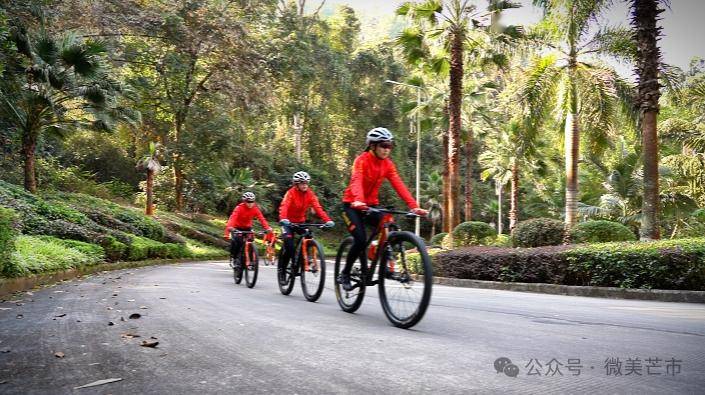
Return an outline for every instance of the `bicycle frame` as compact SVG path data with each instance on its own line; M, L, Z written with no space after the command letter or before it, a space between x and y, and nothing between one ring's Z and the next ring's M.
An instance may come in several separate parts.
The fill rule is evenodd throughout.
M295 248L294 255L292 258L294 265L294 267L298 269L299 265L299 254L295 253L298 251L302 251L302 254L304 262L303 271L309 271L308 247L308 243L310 243L313 238L313 233L309 227L317 227L322 228L322 224L316 224L302 223L300 224L291 224L292 230L296 228L305 230L303 234L301 234Z
M374 212L379 212L383 214L375 231L369 237L364 253L367 253L372 241L377 237L377 247L374 258L371 263L368 260L368 269L365 281L365 285L376 285L377 281L373 280L375 272L382 256L382 252L387 253L388 248L387 243L390 231L396 231L401 230L396 224L393 214L408 214L405 212L391 210L370 208L368 209ZM390 269L394 272L394 263L393 261Z
M238 237L242 236L245 242L245 243L241 252L241 256L244 255L244 259L245 267L249 267L251 262L250 261L250 251L251 251L255 233L254 231L247 231L231 230L231 238Z

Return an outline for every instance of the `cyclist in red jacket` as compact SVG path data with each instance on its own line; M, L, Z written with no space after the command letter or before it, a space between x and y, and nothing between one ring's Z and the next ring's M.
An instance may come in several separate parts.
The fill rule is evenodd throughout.
M313 208L319 218L325 222L325 227L333 227L334 223L321 206L315 193L310 189L309 184L311 178L309 174L303 171L299 171L294 174L292 178L293 185L286 193L280 205L279 210L280 223L282 226L282 237L284 242L281 265L277 266L281 269L285 268L293 255L295 247L293 237L292 223L305 223L308 209Z
M230 240L230 231L234 229L242 231L252 231L253 219L256 218L267 233L271 232L271 228L258 207L255 202L255 194L251 192L245 192L242 197L243 202L237 205L233 211L226 225L224 238ZM231 254L235 259L236 265L239 264L240 251L244 243L243 237L239 236L231 240Z
M350 183L344 192L343 219L354 240L346 259L346 264L337 281L342 285L345 290L351 290L350 272L355 261L359 256L362 265L367 265L367 257L365 251L367 240L365 225L376 227L382 215L370 213L364 216L362 211L371 206L379 205L378 193L383 181L387 179L398 194L406 203L413 213L423 216L427 215L427 211L421 208L412 196L401 179L394 164L390 158L391 150L394 145L392 133L385 128L378 127L369 131L366 139L367 149L355 159Z

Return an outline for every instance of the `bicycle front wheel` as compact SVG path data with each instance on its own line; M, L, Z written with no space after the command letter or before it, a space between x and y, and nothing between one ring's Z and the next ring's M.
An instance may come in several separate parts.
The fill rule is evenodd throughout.
M278 284L280 291L283 295L288 295L292 292L294 285L295 281L295 277L294 258L290 258L286 264L282 263L283 259L284 248L283 245L279 252L278 258L277 271Z
M243 276L243 274L242 265L235 258L231 256L230 258L230 262L232 267L233 272L233 276L235 284L240 284L242 280Z
M247 267L244 267L246 284L248 288L253 288L256 283L258 275L258 269L259 265L258 258L258 254L254 245L254 244L249 247L249 265L244 265Z
M326 265L323 247L315 240L312 239L307 242L306 252L307 256L306 262L302 260L303 265L301 273L301 282L303 294L308 301L313 302L319 299L323 291L325 283L325 271Z
M409 328L417 324L423 317L430 303L433 277L431 260L426 250L425 242L410 232L401 231L390 233L383 252L382 262L380 266L379 289L380 300L385 314L392 324L401 328Z
M347 257L349 250L353 243L353 237L347 237L341 244L337 253L334 269L334 274L335 292L337 300L342 310L349 313L355 312L361 305L363 301L365 293L366 279L367 268L362 266L359 257L356 259L350 274L353 289L349 291L344 290L343 286L338 281L339 276L345 266Z

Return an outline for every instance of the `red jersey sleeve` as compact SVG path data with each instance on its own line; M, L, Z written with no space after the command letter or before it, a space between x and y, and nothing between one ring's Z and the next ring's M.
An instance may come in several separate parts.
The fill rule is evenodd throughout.
M258 220L264 229L270 229L270 227L263 215L261 211L257 205L256 208L256 216Z
M363 186L364 174L364 165L365 161L363 155L359 155L355 160L353 166L352 175L350 185L353 196L355 201L365 202L365 195Z
M231 228L234 228L239 211L240 206L238 204L233 210L233 211L230 216L225 228L224 235L225 238L229 238L230 236L229 232Z
M285 195L279 207L279 220L288 219L289 219L288 215L289 207L291 203L292 197L291 190L288 190L285 194Z
M313 191L311 191L310 196L310 204L314 209L317 215L322 221L327 222L332 220L330 218L320 204L318 199L316 195Z
M390 159L386 175L386 179L387 178L402 200L404 200L410 209L419 208L418 204L412 196L405 185L398 173L396 167Z

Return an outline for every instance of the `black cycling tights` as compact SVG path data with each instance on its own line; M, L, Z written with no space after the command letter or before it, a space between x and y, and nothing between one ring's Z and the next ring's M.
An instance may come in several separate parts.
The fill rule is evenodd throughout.
M346 264L342 273L349 274L356 259L359 255L362 264L367 265L367 256L365 252L367 244L367 237L365 225L376 228L382 216L381 213L371 213L365 214L363 211L352 209L349 203L344 203L343 210L343 218L347 228L355 240L348 253Z
M247 235L238 235L231 239L230 252L232 257L239 259L240 257L241 250L244 244L244 237L250 236L249 234ZM242 231L251 231L252 228L236 228L237 230Z

